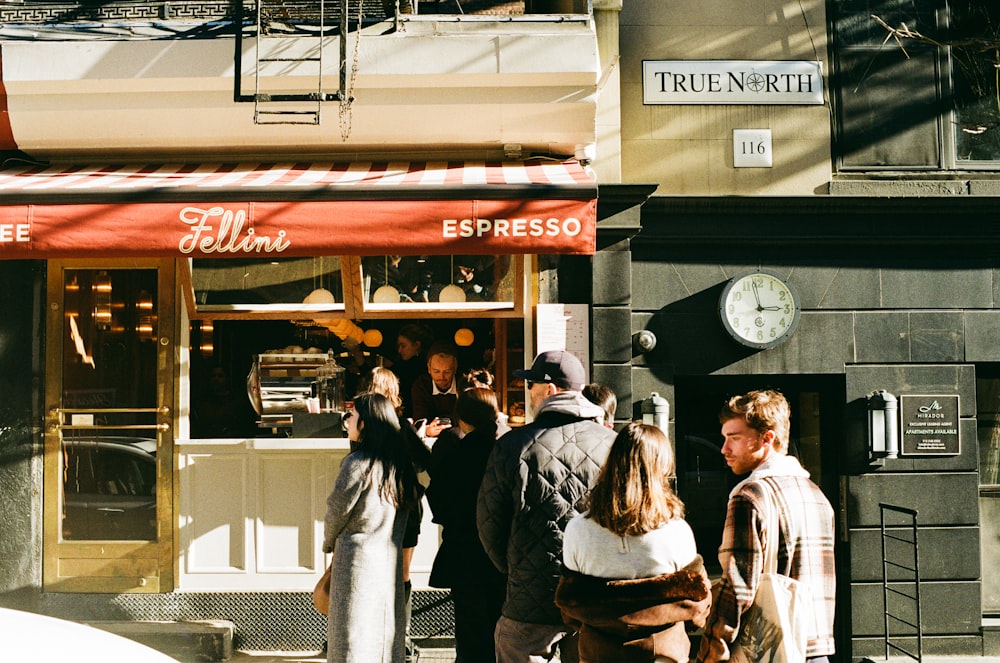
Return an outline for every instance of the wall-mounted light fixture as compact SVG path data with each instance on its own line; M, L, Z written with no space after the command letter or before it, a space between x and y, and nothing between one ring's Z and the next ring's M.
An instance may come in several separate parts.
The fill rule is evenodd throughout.
M668 401L656 392L651 392L650 396L641 402L642 423L655 426L661 429L664 434L668 434L669 416L670 405Z
M898 458L899 450L898 399L892 394L884 390L877 390L870 393L867 398L868 433L869 455L870 460L877 461L887 458L893 459Z
M632 340L633 350L638 354L644 354L653 350L657 343L657 339L654 333L648 330L641 330L632 335Z

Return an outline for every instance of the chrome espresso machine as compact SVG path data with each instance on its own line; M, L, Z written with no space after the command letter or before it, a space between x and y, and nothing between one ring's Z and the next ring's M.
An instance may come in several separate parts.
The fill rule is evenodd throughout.
M259 417L258 426L275 434L293 437L343 437L342 416L344 412L345 369L337 363L332 351L324 353L314 348L307 351L299 351L295 348L287 348L281 351L272 351L256 355L247 380L248 395Z

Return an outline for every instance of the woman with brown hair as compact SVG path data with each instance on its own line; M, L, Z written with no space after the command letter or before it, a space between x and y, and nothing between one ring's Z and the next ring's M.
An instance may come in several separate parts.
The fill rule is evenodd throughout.
M689 525L683 520L683 504L670 487L675 461L667 435L656 427L632 421L618 434L587 502L588 511L573 518L566 527L563 545L563 574L555 597L566 622L580 631L580 662L666 661L680 663L687 662L691 648L685 625L686 621L702 627L710 606L709 583Z
M382 394L388 398L398 415L401 416L403 411L403 404L399 379L390 369L375 366L362 379L357 392L361 393L370 392Z

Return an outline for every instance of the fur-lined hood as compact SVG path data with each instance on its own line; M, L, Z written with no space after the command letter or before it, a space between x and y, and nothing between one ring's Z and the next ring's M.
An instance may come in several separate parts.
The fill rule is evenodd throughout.
M699 627L704 625L711 605L710 583L700 555L687 566L673 573L650 578L611 580L564 570L555 597L566 623L580 630L581 661L593 660L652 661L654 656L666 656L677 661L687 660L690 647L684 623Z

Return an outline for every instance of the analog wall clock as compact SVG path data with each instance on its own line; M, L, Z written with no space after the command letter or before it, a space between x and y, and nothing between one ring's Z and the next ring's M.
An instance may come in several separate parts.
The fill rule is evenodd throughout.
M800 314L800 303L794 290L783 277L763 269L735 277L727 283L721 294L719 308L722 323L727 332L739 343L746 346L760 349L773 347L788 339L797 326Z

